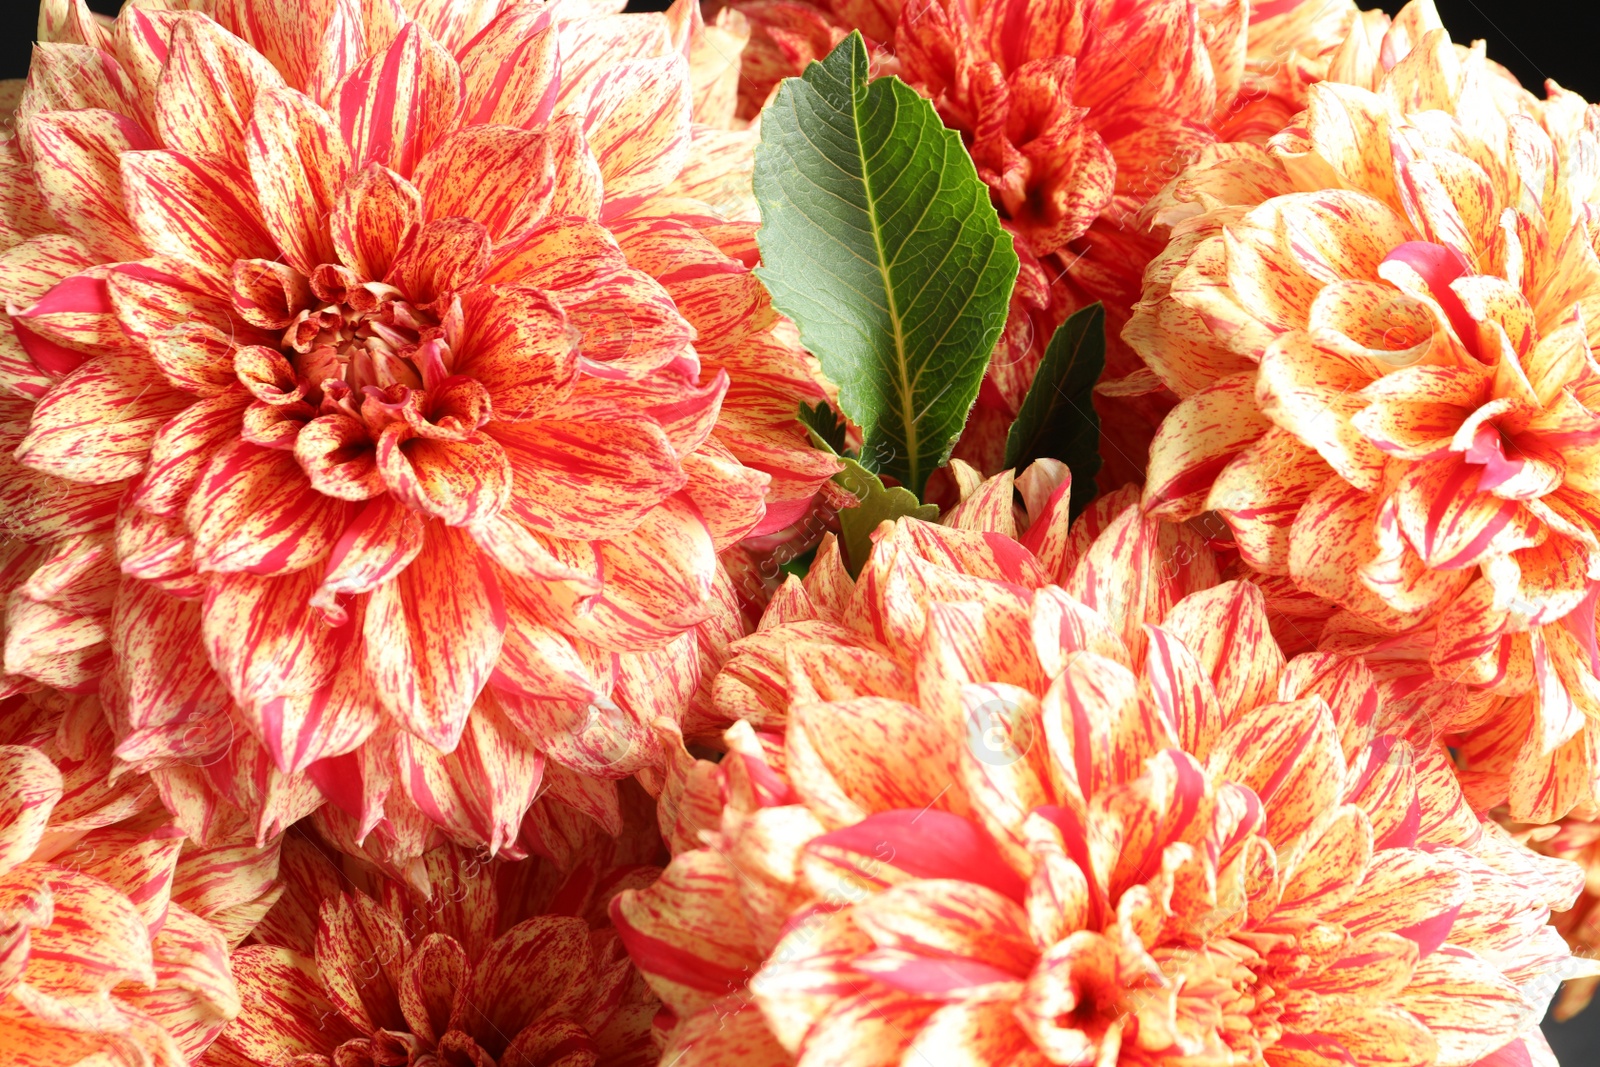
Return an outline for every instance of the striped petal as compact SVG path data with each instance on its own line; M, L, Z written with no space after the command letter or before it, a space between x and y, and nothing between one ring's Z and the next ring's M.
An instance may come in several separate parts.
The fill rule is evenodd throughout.
M1427 565L1437 569L1462 569L1480 561L1489 553L1499 554L1537 544L1542 534L1536 521L1518 501L1501 499L1478 490L1482 467L1450 459L1414 465L1403 477L1397 489L1399 527Z
M39 195L61 228L76 237L100 257L111 260L137 259L145 254L146 245L124 207L120 157L124 152L148 150L157 147L146 132L130 119L108 110L53 111L35 117L29 125L35 159Z
M1254 403L1254 374L1242 374L1223 379L1185 399L1163 421L1151 445L1150 462L1143 502L1152 515L1172 520L1186 519L1200 512L1218 476L1238 454L1263 434L1270 424Z
M488 233L482 225L474 221L460 218L443 218L422 226L396 256L383 280L400 288L413 302L424 305L443 300L473 285L482 277L489 259L490 245Z
M486 682L499 655L507 618L494 570L464 532L430 522L421 552L396 578L377 587L370 596L364 622L367 664L381 704L412 734L446 753L455 748L473 703Z
M124 487L114 483L98 486L64 482L60 479L18 464L7 450L0 457L0 528L33 538L44 538L102 531L110 528L116 514L116 502ZM12 449L19 438L14 433L8 438Z
M107 273L107 289L124 331L142 346L174 386L205 396L218 393L236 383L232 355L235 345L262 341L247 325L234 319L228 288L219 276L191 261L175 256L162 256L118 265Z
M453 840L476 847L485 847L493 854L515 842L523 818L541 784L544 759L530 738L520 733L489 692L477 700L454 750L444 756L412 738L402 738L397 757L399 773L413 802Z
M1270 630L1265 600L1258 585L1236 580L1183 598L1163 619L1160 627L1178 639L1193 653L1197 664L1209 675L1224 719L1230 724L1250 710L1277 698L1279 679L1286 663ZM1207 750L1185 746L1188 750L1199 753Z
M412 184L380 163L369 163L343 186L334 205L330 222L333 242L340 262L369 280L386 276L400 250L412 241L423 220L423 210L420 195Z
M289 949L266 945L250 945L237 950L230 962L246 1009L218 1040L218 1047L251 1062L266 1062L283 1053L329 1055L335 1047L360 1033L324 995L322 979L313 958Z
M208 725L213 716L226 713L232 702L226 688L208 663L190 653L202 640L202 613L198 604L169 597L149 583L133 580L125 583L115 602L111 622L111 638L120 680L121 699L114 706L118 713L119 755L126 760L153 747L172 753L202 752L216 742Z
M336 90L337 113L342 133L357 167L378 162L404 178L410 178L419 161L455 127L462 104L462 75L451 55L417 22L408 23L384 52L372 55L353 69Z
M554 193L555 176L549 141L545 134L500 126L470 126L450 136L418 163L413 179L425 202L429 221L450 216L468 217L484 225L496 246L517 239L543 219Z
M398 575L421 551L425 538L425 519L386 494L366 503L345 528L330 552L321 584L310 603L324 612L334 625L342 625L349 615L341 600L350 595L368 592Z
M585 994L591 962L588 924L580 919L546 914L522 921L496 940L475 967L468 989L468 1001L484 1007L469 1024L469 1031L484 1046L497 1047L507 1033L514 1034L546 1013L558 1017L574 1012Z
M704 620L717 609L710 596L717 566L712 536L702 517L680 493L650 511L627 537L598 543L603 588L586 616L573 620L570 631L602 647L636 651L657 647Z
M196 567L217 572L243 572L264 576L292 573L324 557L343 531L350 505L316 492L290 453L237 441L220 449L197 482L187 506L187 520L194 535Z
M304 91L324 105L333 87L359 59L362 47L360 0L311 0L310 5L290 11L259 0L218 0L213 15L222 26L245 40L276 67L291 87Z
M287 263L308 276L319 264L335 261L334 243L325 221L335 204L349 168L349 153L331 117L307 97L290 89L271 89L256 96L246 140L249 167L262 210L262 218Z
M1395 1000L1396 1004L1421 1019L1438 1042L1440 1063L1470 1063L1497 1050L1536 1020L1537 1012L1516 987L1492 965L1464 949L1448 946L1420 960L1408 986Z
M412 435L404 424L391 424L380 437L376 451L377 468L389 490L408 506L452 526L465 526L492 520L507 504L514 494L515 457L496 440L481 432L460 441Z
M794 787L825 823L834 826L848 825L876 812L903 808L918 809L936 802L956 777L957 753L954 738L939 730L930 716L916 706L882 698L860 698L832 704L801 704L791 709L788 770ZM888 750L905 751L910 757L906 764L886 764L874 758L873 753Z
M35 469L77 482L99 485L125 480L143 470L155 431L186 406L189 398L172 390L153 365L137 358L108 356L86 362L59 383L35 408L28 434L16 449L17 460Z
M264 705L278 696L313 693L329 683L343 664L348 634L330 630L308 603L320 577L312 567L281 577L258 577L247 574L227 574L214 579L208 587L204 604L203 634L211 660L240 704Z
M283 86L283 79L266 58L209 19L180 19L173 24L155 100L156 128L164 145L190 154L219 156L235 167L247 167L245 134L259 92Z
M1119 783L1137 777L1146 758L1176 743L1168 724L1151 703L1141 697L1136 677L1123 665L1087 653L1074 657L1043 698L1042 717L1051 760L1050 769L1058 797L1090 798Z
M690 112L692 97L687 61L679 55L655 59L619 62L596 78L582 107L584 133L604 179L607 213L612 214L663 187L679 173L690 149Z
M403 1031L405 1022L398 1005L397 990L409 947L401 922L365 894L347 891L328 901L321 908L315 948L316 967L329 998L343 1016L367 1032L381 1028Z
M1215 774L1252 789L1271 813L1266 833L1276 847L1293 841L1338 800L1346 771L1337 728L1326 704L1318 696L1289 702L1266 704L1234 720L1219 738L1210 758L1209 769Z
M459 1002L465 996L469 965L465 951L453 938L441 933L428 933L406 963L399 991L399 1001L410 1031L426 1042L436 1043L449 1028L450 1020L463 1010Z
M545 12L516 5L501 11L460 53L465 98L464 123L468 125L498 124L530 129L549 119L561 83L556 31Z
M508 509L532 529L567 538L598 539L620 538L636 528L650 512L685 485L687 477L670 442L658 426L648 421L568 422L550 420L509 425L495 424L486 429L508 455L513 475Z
M27 746L0 745L0 760L5 770L3 792L0 799L5 815L5 830L0 835L0 871L8 871L28 859L43 838L53 808L62 796L63 786L61 773L43 752Z
M1348 483L1372 491L1382 483L1384 455L1352 422L1350 418L1367 405L1360 391L1371 379L1370 374L1322 347L1307 333L1294 330L1275 341L1262 355L1255 397L1263 413L1306 445L1316 450Z
M455 372L475 378L491 393L496 417L498 422L517 423L541 416L551 405L566 398L578 377L578 339L561 306L550 294L527 285L482 287L465 294L462 305L463 329L459 341L452 346Z
M170 1034L183 1055L194 1059L204 1052L240 1010L239 993L229 970L228 946L213 924L176 905L167 911L165 921L151 942L157 986L152 990L124 990L118 995Z
M73 1000L106 993L125 980L153 985L154 978L149 929L139 911L125 895L98 878L63 866L36 872L48 879L53 915L50 925L31 931L29 968L25 974L25 985L43 997L63 1000L68 1011Z
M259 221L261 214L248 174L241 168L168 150L124 153L121 158L121 176L129 216L145 244L153 251L187 259L226 278L237 259L276 259L278 251Z

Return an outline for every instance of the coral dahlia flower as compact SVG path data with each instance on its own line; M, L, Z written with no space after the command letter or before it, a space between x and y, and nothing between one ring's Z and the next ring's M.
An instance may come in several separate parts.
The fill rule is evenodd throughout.
M446 838L495 850L514 839L548 760L587 777L622 778L659 759L651 719L677 715L696 687L701 643L737 626L715 554L761 524L769 482L789 507L832 471L807 454L791 396L747 405L722 438L712 434L733 373L756 367L787 387L804 377L748 270L749 227L727 227L696 193L716 194L718 131L695 121L732 111L724 74L691 66L701 25L690 3L664 15L618 15L609 4L177 1L129 5L115 22L91 16L80 0L51 0L13 134L0 148L0 282L9 315L0 355L7 409L0 526L28 544L9 551L6 671L18 680L104 694L124 764L151 774L184 827L202 837L237 806L266 837L330 800L336 841L368 839L402 859ZM590 808L616 807L612 784L566 788Z
M149 783L128 775L111 782L113 740L94 699L48 692L0 701L0 960L0 1060L18 1067L61 1067L78 1063L125 1067L177 1067L196 1059L240 1009L239 996L228 966L229 950L246 936L277 899L278 848L256 848L238 826L213 848L198 848L173 824Z
M1051 336L1071 312L1096 300L1105 302L1113 338L1107 376L1121 378L1139 363L1114 340L1139 294L1143 267L1162 247L1137 221L1140 210L1195 151L1217 139L1252 136L1274 115L1294 113L1356 11L1348 0L1251 4L1243 0L1046 0L913 0L893 2L750 0L726 6L747 16L753 32L744 56L740 112L753 117L781 76L796 75L855 28L876 44L875 72L897 74L934 102L946 127L959 131L1023 260L1008 323L957 453L988 473L1003 468L1005 439ZM1154 381L1122 385L1123 419L1107 419L1102 483L1111 488L1141 477L1150 431L1165 409Z
M425 889L394 881L295 829L283 839L284 895L232 962L245 1007L204 1061L212 1067L277 1067L288 1059L298 1067L459 1064L480 1067L606 1065L645 1067L656 1059L650 1026L660 1004L629 960L607 918L608 901L620 890L645 886L658 876L659 839L650 823L648 797L630 790L630 827L619 838L586 832L565 870L540 858L506 862L448 844L420 858L430 880Z
M1454 47L1429 3L1411 3L1389 27L1365 18L1334 58L1328 80L1311 87L1308 108L1266 146L1224 145L1191 167L1151 206L1171 230L1171 243L1153 264L1125 338L1182 401L1156 436L1144 502L1152 515L1178 520L1212 509L1226 520L1246 564L1343 607L1375 632L1406 632L1440 675L1527 699L1483 746L1516 763L1513 817L1546 822L1593 797L1599 688L1591 589L1600 572L1600 498L1589 470L1600 457L1600 377L1589 334L1600 310L1600 272L1588 221L1595 182L1583 162L1595 151L1600 111L1552 84L1549 100L1537 102L1473 50Z
M700 846L683 848L654 887L620 895L612 913L632 954L675 1017L664 1061L685 1064L1062 1064L1379 1063L1423 1065L1553 1062L1537 1028L1550 985L1539 981L1568 955L1548 912L1571 903L1582 881L1575 865L1532 855L1466 807L1442 748L1407 739L1414 708L1357 660L1317 652L1286 661L1270 635L1260 590L1240 580L1196 589L1203 570L1160 549L1161 525L1141 515L1133 493L1117 493L1092 509L1063 558L1076 557L1062 585L1045 584L1043 558L966 512L980 530L943 528L906 520L880 530L873 556L854 587L832 566L775 597L763 632L792 641L784 668L763 694L767 715L727 731L728 754L715 766L682 758L662 811L677 827L702 823ZM1061 544L1062 526L1047 519L1045 542ZM850 639L807 640L829 626Z

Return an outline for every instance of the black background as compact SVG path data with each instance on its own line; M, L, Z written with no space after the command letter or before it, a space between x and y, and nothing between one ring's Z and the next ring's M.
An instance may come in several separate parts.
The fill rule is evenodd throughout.
M1551 5L1525 0L1435 0L1445 23L1456 41L1486 40L1489 56L1510 69L1529 88L1542 96L1545 80L1552 79L1592 100L1600 98L1600 66L1595 63L1596 37L1600 27L1600 5L1581 4ZM0 0L0 78L24 77L37 19L37 0ZM1600 1002L1567 1024L1547 1024L1546 1032L1564 1067L1593 1067L1600 1062L1600 1007ZM90 0L90 8L112 14L120 7L118 0ZM633 0L634 9L657 10L666 6L666 0ZM1393 14L1402 4L1389 2L1377 5Z

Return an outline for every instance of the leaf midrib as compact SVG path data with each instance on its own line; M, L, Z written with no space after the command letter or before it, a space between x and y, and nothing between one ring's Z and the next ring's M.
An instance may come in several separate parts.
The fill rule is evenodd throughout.
M895 369L900 382L899 401L904 428L910 484L916 485L920 464L916 435L916 428L911 409L912 385L908 377L909 363L905 348L904 332L894 286L889 271L888 259L876 210L877 198L870 175L866 153L863 124L860 108L867 94L857 79L857 70L852 63L850 94L854 138L865 191L869 222L876 253L876 264L886 296L887 310L894 332ZM891 93L888 98L898 113L898 102Z

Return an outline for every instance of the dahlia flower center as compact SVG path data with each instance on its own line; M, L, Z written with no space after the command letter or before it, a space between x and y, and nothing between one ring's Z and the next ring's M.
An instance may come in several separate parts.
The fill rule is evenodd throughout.
M282 346L296 373L319 395L327 384L340 383L359 399L367 387L383 390L396 384L419 389L424 381L423 365L426 359L438 358L439 345L422 346L444 335L436 317L409 302L400 288L381 282L356 280L342 267L323 265L310 278L311 290L319 303L298 313L283 334Z

